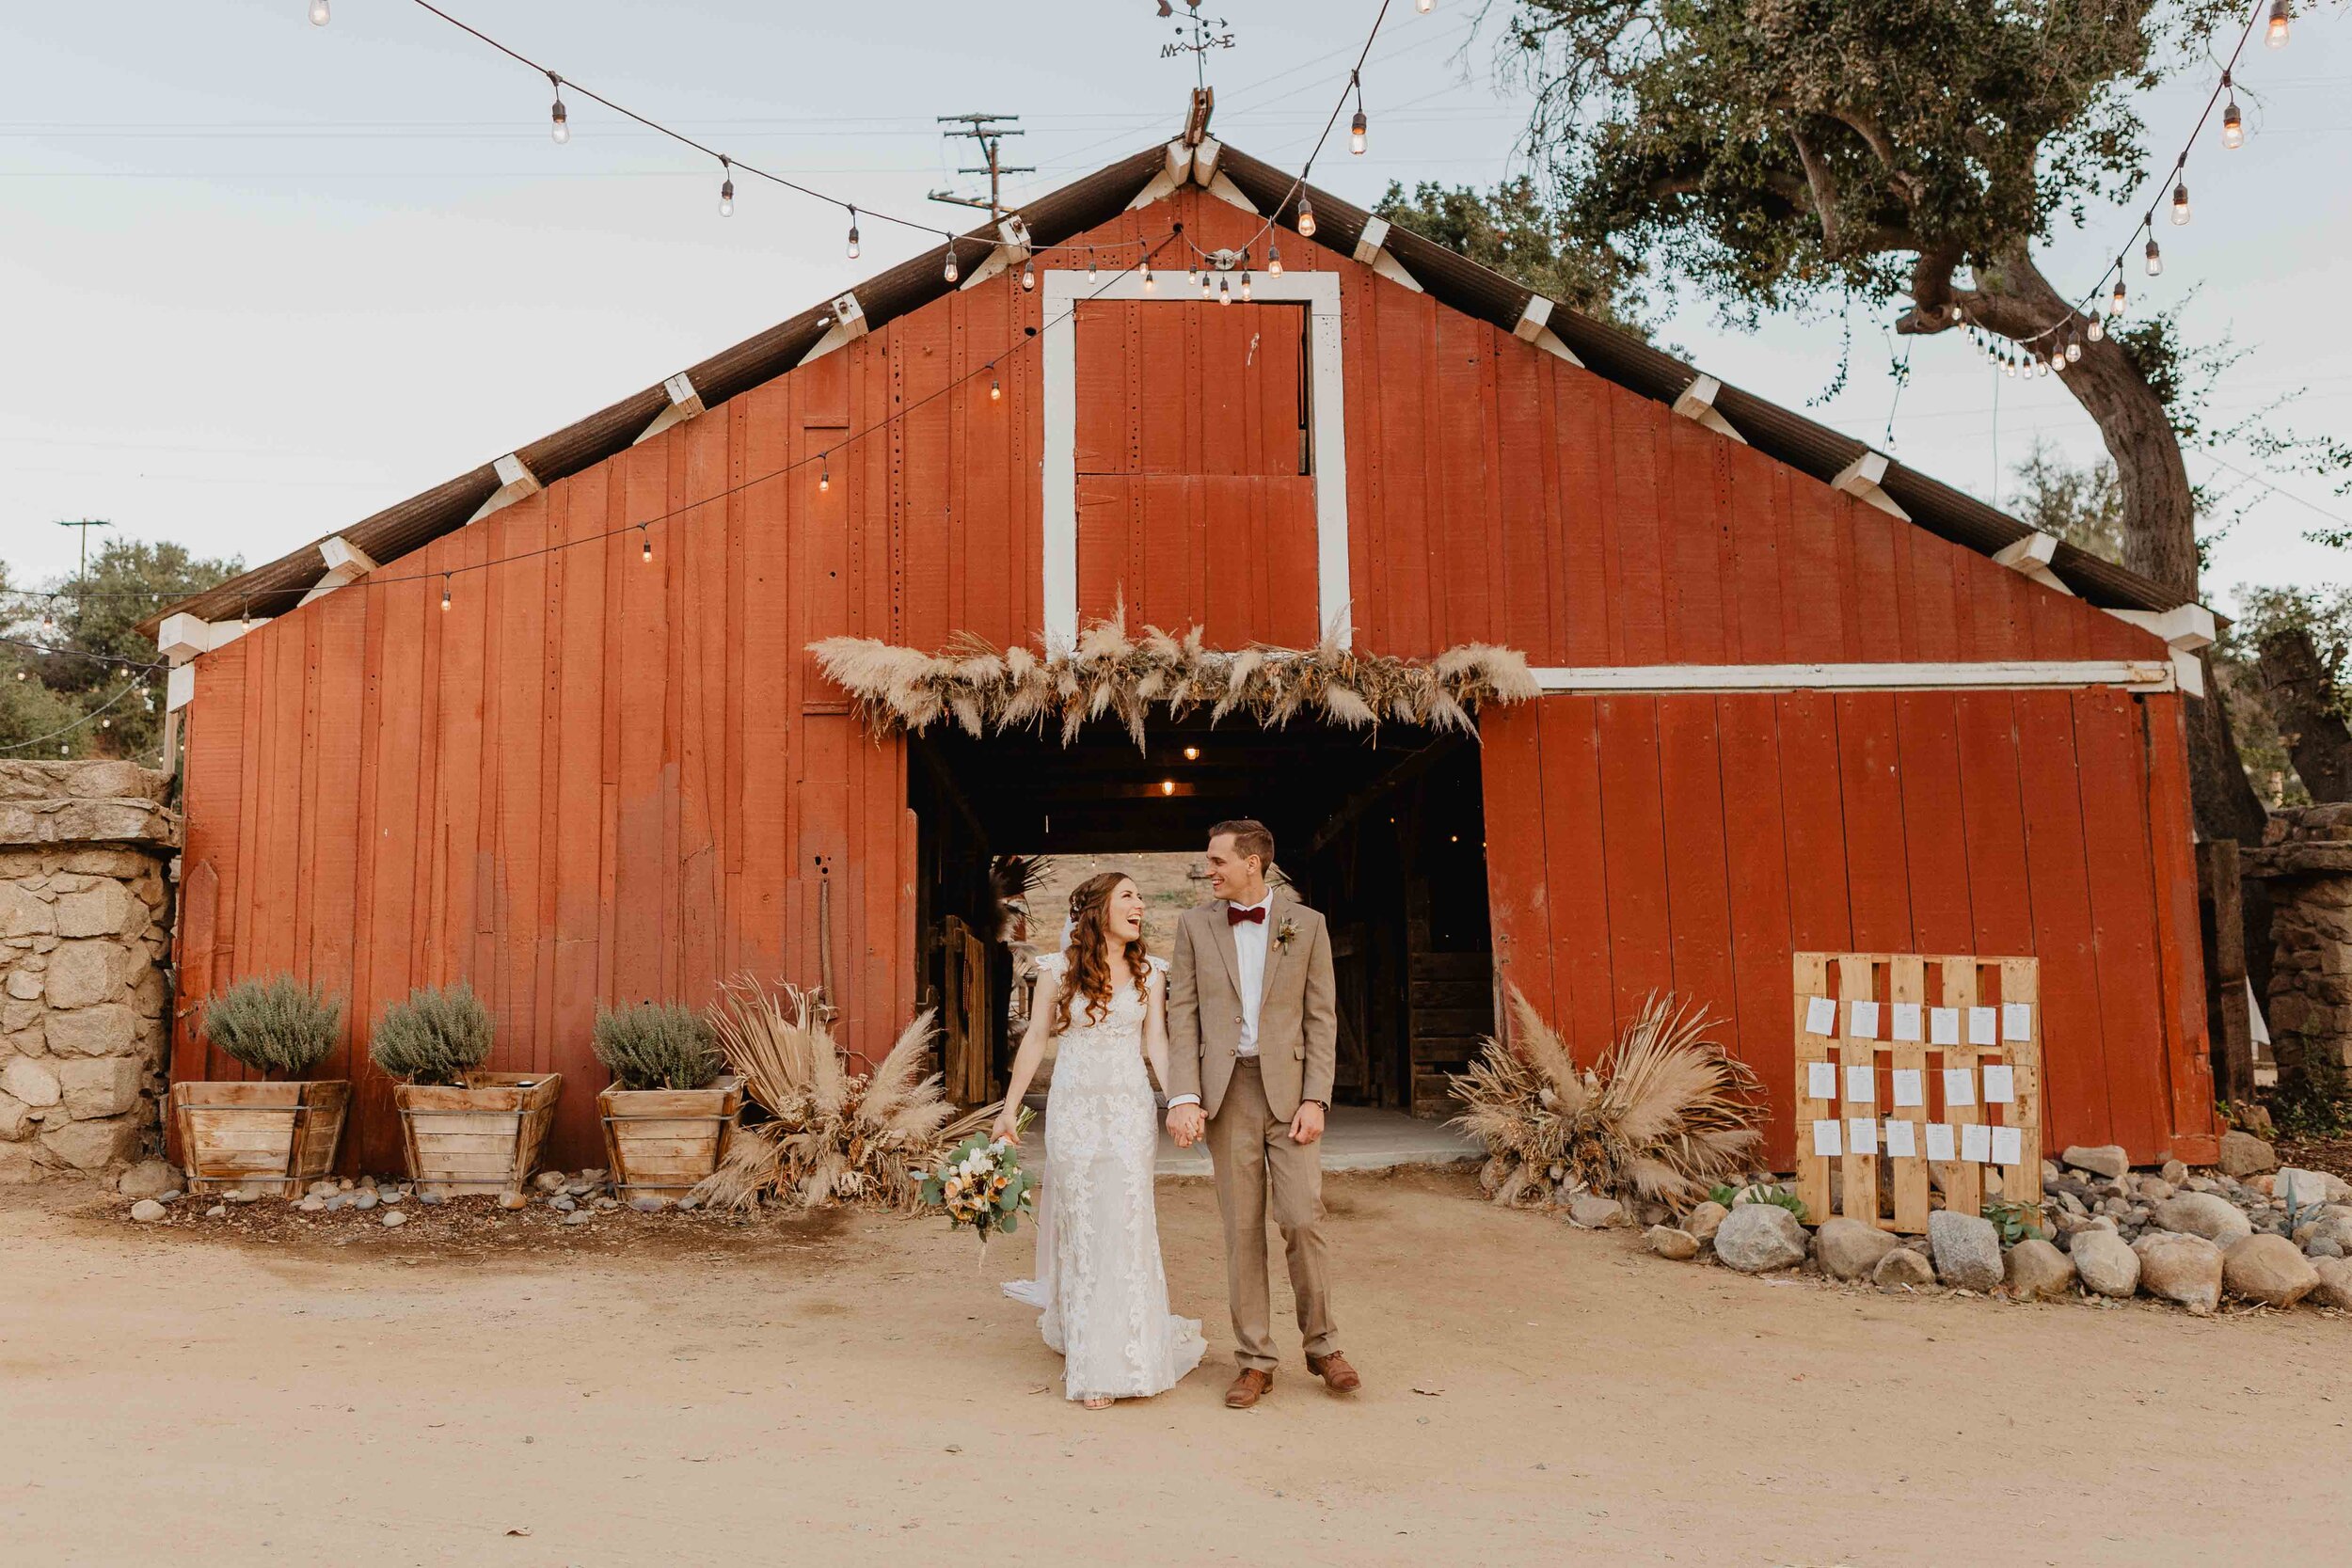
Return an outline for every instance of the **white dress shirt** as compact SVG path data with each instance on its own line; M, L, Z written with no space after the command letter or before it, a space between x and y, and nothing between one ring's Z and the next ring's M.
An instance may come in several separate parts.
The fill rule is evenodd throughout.
M1274 897L1270 889L1262 900L1250 906L1229 902L1230 911L1262 910L1266 917L1256 921L1228 922L1234 942L1242 1019L1235 1055L1247 1059L1259 1055L1257 1035L1269 939L1270 909Z

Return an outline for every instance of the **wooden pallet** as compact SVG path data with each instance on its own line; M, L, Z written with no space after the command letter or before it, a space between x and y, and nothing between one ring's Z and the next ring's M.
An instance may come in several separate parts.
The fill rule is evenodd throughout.
M1987 1193L1986 1164L1972 1160L1929 1161L1928 1125L1938 1120L1959 1129L1989 1123L2019 1129L2021 1150L2016 1164L1992 1167L2002 1199L2038 1210L2042 1199L2041 1085L2042 1032L2038 960L2030 958L1798 953L1793 960L1797 1190L1811 1224L1838 1213L1901 1233L1924 1233L1931 1210L1931 1173L1953 1212L1979 1214ZM1857 1151L1849 1132L1858 1118L1909 1121L1915 1152L1905 1157ZM1818 1119L1840 1122L1843 1208L1832 1205L1831 1157L1814 1152L1813 1125ZM2004 1105L1984 1103L1982 1068L2010 1068L2014 1099ZM1918 1040L1893 1039L1897 1004L1920 1007ZM1836 1008L1831 1036L1818 1035L1807 1026L1810 1004L1828 997ZM1920 1072L1921 1104L1896 1106L1894 1074ZM1969 1102L1954 1102L1946 1096L1945 1072L1957 1068L1971 1072ZM2008 1039L2000 1007L2020 1003L2027 1006L2026 1038ZM1971 1008L1993 1007L1993 1043L1971 1043ZM1956 1008L1957 1043L1935 1044L1934 1011ZM1877 1004L1875 1039L1854 1030L1853 1002ZM1832 1097L1817 1097L1809 1079L1815 1063L1828 1064L1836 1074ZM1893 1215L1880 1213L1880 1163L1890 1165ZM1867 1085L1849 1069L1868 1069Z

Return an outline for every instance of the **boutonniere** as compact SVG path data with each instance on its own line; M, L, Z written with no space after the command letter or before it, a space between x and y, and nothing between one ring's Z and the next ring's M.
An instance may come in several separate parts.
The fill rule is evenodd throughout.
M1298 933L1295 921L1286 917L1275 935L1275 942L1286 953Z

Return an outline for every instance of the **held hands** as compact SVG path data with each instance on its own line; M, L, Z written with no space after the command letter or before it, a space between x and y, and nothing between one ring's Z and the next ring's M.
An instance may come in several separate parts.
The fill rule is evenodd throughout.
M1167 1128L1179 1148L1189 1148L1200 1140L1205 1127L1205 1115L1198 1102L1169 1107L1167 1117Z
M1294 1142L1302 1145L1311 1145L1320 1140L1325 1131L1325 1108L1314 1101L1303 1101L1291 1121L1289 1134Z

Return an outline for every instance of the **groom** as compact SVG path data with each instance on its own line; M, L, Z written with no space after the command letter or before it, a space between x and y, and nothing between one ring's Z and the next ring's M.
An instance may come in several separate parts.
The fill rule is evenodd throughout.
M1338 1351L1328 1297L1318 1153L1335 1075L1337 1022L1331 950L1323 916L1265 882L1275 851L1271 832L1254 819L1220 822L1211 832L1206 859L1216 900L1186 911L1177 928L1166 1006L1169 1038L1168 1130L1181 1148L1208 1138L1225 1236L1229 1290L1240 1372L1225 1398L1229 1408L1248 1409L1268 1390L1279 1360L1270 1334L1268 1268L1264 1226L1270 1186L1274 1218L1283 1236L1309 1370L1337 1394L1356 1391L1361 1379Z

